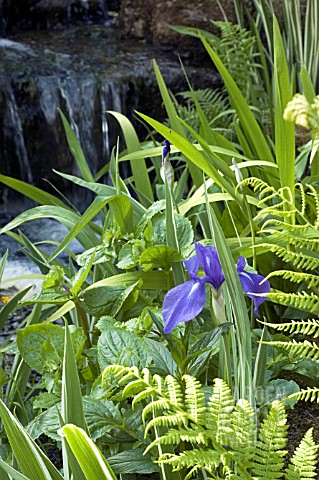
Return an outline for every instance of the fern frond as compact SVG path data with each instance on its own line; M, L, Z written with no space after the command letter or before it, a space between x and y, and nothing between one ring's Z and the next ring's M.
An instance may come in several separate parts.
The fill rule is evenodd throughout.
M155 415L158 411L162 410L168 410L171 406L170 402L166 399L165 398L161 398L157 400L154 400L143 408L142 417L143 424L145 424L146 418L150 413L154 414ZM134 403L136 403L135 398L134 399ZM134 406L132 402L132 407Z
M282 341L262 342L265 344L275 346L283 349L287 351L294 356L300 355L305 358L309 358L316 361L319 361L319 346L306 340L302 342L297 342L296 340L292 340L287 342Z
M265 248L276 254L280 259L281 257L283 261L292 263L292 265L299 269L304 270L313 270L319 267L319 258L317 257L308 255L301 252L295 252L279 246L277 245L264 243L256 245L256 248Z
M164 427L168 428L168 427L181 425L186 426L188 422L188 418L185 412L176 412L176 413L163 415L162 416L158 416L154 418L146 425L145 430L145 438L152 427Z
M311 224L307 223L299 225L299 224L294 225L290 225L289 223L283 221L283 220L276 218L272 218L266 220L263 225L262 231L264 232L266 228L270 225L272 225L277 227L279 228L274 231L277 233L282 229L282 230L286 230L290 232L295 233L299 235L304 235L308 233L309 231L311 232L315 232L315 230Z
M316 220L314 226L315 228L319 228L319 197L318 193L313 185L309 184L307 184L307 186L310 191L308 194L312 196L314 198L315 204L315 208Z
M306 433L299 445L296 449L291 459L288 467L285 473L285 480L304 480L312 478L316 478L316 472L317 458L318 446L314 443L313 436L313 427L306 432Z
M206 420L206 415L205 415L207 411L205 403L205 399L200 382L193 377L189 375L184 375L183 378L185 382L186 387L185 392L185 404L186 410L189 415L193 420L192 421L197 424L205 424Z
M247 400L239 400L236 405L231 415L231 429L233 433L230 439L229 444L234 456L247 468L252 468L252 462L255 452L255 439L257 427L255 417L255 413Z
M181 441L186 442L193 444L203 445L207 445L209 440L204 430L196 429L186 429L181 427L178 429L171 429L164 435L155 439L147 448L144 453L145 454L154 447L161 445L179 445Z
M293 320L288 323L282 323L276 324L265 322L259 322L276 330L295 334L310 335L314 338L317 338L319 335L319 319L310 319L308 320L299 320L297 321Z
M196 466L199 469L206 469L211 475L220 464L220 453L212 450L207 450L198 449L194 448L194 449L182 452L178 455L167 453L160 456L159 461L160 463L172 465L173 471L177 471L186 468L191 468Z
M288 396L287 398L292 399L314 402L315 402L319 403L319 388L313 387L308 387L307 389L303 389L298 392L295 393Z
M313 293L309 294L305 292L291 293L287 293L276 291L274 291L267 294L267 299L274 302L282 305L291 307L303 310L314 314L318 314L319 308L319 297Z
M208 427L212 434L216 439L216 441L223 445L228 445L232 432L230 428L230 416L234 407L233 404L233 399L231 391L226 383L222 380L218 378L214 380L214 388L213 393L209 400L208 407L209 414Z
M237 189L241 189L242 187L249 186L253 189L254 192L260 192L260 198L263 202L263 198L267 195L277 194L277 191L267 183L260 179L261 178L253 177L249 177L238 184Z
M319 285L319 276L317 275L300 272L296 272L287 270L276 270L278 271L274 271L267 275L267 280L269 280L269 278L276 277L280 277L286 280L289 280L295 283L306 283L308 288L310 289L313 287L318 287Z
M289 245L293 245L297 248L302 248L317 252L319 251L319 244L318 233L313 228L311 229L308 228L302 235L298 231L298 236L291 232L289 228L285 227L288 229L285 231L279 231L275 229L271 228L263 228L261 232L272 234L272 242L276 243L276 241L280 242L284 242Z
M282 473L281 473L284 463L284 458L287 452L285 448L287 440L287 418L283 404L277 401L273 401L268 417L261 424L259 432L259 438L256 444L256 453L254 459L253 472L259 480L269 480L282 478Z
M164 379L166 384L170 402L171 402L174 406L183 408L183 395L181 387L177 380L173 377L173 376L169 375Z

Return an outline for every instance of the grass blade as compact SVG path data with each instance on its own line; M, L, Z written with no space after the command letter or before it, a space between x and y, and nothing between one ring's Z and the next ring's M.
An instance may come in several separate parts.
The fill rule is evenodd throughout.
M61 435L66 439L84 474L86 479L91 480L116 480L116 477L108 463L99 450L83 429L77 427L74 425L68 424L60 429Z

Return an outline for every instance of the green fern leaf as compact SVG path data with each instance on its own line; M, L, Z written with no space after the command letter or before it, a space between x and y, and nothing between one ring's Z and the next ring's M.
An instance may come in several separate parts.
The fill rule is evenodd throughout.
M274 401L267 417L262 423L259 432L259 438L256 444L256 453L254 459L253 472L259 480L269 480L282 478L282 469L284 465L284 458L287 452L284 448L285 448L287 440L287 418L284 407L279 401Z
M216 438L216 441L223 445L228 445L232 434L230 419L233 408L233 399L231 391L225 382L220 379L214 379L214 389L209 401L208 406L209 414L208 427L211 436Z
M247 400L239 400L236 405L231 415L231 429L233 433L229 441L230 447L235 458L248 468L252 468L252 461L255 451L255 441L257 425L256 424L255 413Z
M285 279L289 280L295 283L306 283L308 288L310 289L313 287L318 287L319 285L319 276L317 275L299 272L297 272L286 270L278 270L272 272L267 276L267 280L269 280L269 278L276 277L281 277Z
M202 390L201 385L195 378L189 375L184 375L183 379L185 382L186 387L185 392L185 402L186 410L189 415L194 423L199 424L206 424L206 414L205 416L207 410L205 404L205 399L204 394Z
M300 444L295 451L291 459L288 467L285 474L285 480L304 480L312 478L316 478L317 474L316 473L317 458L318 446L314 443L313 436L313 430L311 427L306 433Z
M295 334L310 335L314 338L317 338L319 335L319 319L310 319L308 320L303 320L297 321L293 320L288 323L283 323L275 324L264 322L259 322L264 325L268 326L276 330Z
M151 428L156 427L169 427L181 425L186 426L188 422L188 417L186 413L182 412L177 412L173 414L168 414L160 416L158 416L154 418L146 425L145 430L145 435L146 437Z
M298 356L299 355L305 358L309 358L316 361L319 361L319 346L314 342L312 343L306 340L302 342L298 342L295 340L286 342L282 341L267 342L263 342L263 343L281 348L287 351L294 356Z
M289 399L294 399L306 401L315 402L319 403L319 388L313 387L308 387L307 389L303 389L296 393L292 394L287 397Z
M281 257L283 261L292 263L292 265L299 269L304 270L313 270L319 267L319 258L307 254L302 252L295 252L279 246L277 245L264 243L256 245L256 247L261 248L267 249L276 254L280 259Z
M181 387L177 380L173 377L173 376L169 375L165 378L165 381L167 388L170 402L177 407L183 408L183 395Z
M277 291L273 291L267 294L267 299L274 302L282 305L291 307L303 310L314 314L318 314L319 310L319 297L313 293L309 294L305 292L291 293L286 293Z

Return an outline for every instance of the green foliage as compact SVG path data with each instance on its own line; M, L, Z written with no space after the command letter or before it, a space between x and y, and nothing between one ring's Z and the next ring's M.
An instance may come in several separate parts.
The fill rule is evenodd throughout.
M180 382L169 375L164 379L157 375L151 375L148 369L143 369L141 374L136 367L127 367L112 365L103 372L102 385L108 385L111 380L116 382L122 393L123 398L132 397L132 407L142 404L142 417L146 435L155 437L146 450L147 452L158 447L173 446L174 453L163 453L158 457L159 464L170 465L174 470L186 472L184 479L190 479L204 469L213 478L269 479L274 478L307 478L307 474L315 471L317 446L313 442L311 430L307 433L289 463L288 467L284 470L284 462L287 452L285 448L287 440L287 417L283 405L278 401L273 402L269 412L258 429L255 413L247 400L240 400L235 403L229 387L221 380L215 378L213 392L207 404L202 387L196 379L188 375L183 376ZM306 465L302 471L301 452L306 455ZM159 428L163 433L159 436L155 434ZM301 477L293 477L297 472ZM221 471L224 475L216 477ZM191 449L186 446L191 445Z

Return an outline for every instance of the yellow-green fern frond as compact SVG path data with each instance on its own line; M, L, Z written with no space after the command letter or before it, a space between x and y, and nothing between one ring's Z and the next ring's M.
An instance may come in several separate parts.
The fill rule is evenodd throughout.
M319 361L319 346L306 340L302 342L297 342L296 340L292 340L287 342L282 341L264 342L262 343L269 345L275 346L283 349L287 351L294 356L301 356L305 358L309 358L316 361Z
M179 445L181 441L190 443L193 445L208 445L209 440L206 434L205 430L195 429L190 429L181 427L178 429L171 429L164 435L155 439L147 448L144 453L145 454L154 447L161 445Z
M183 395L181 387L177 380L176 380L173 376L169 375L165 378L165 381L170 401L174 406L178 407L182 407L183 405Z
M210 450L206 450L198 449L194 448L194 449L182 452L178 455L171 454L167 453L162 455L159 459L159 463L169 464L173 467L173 471L187 468L192 468L196 466L197 469L204 469L212 475L220 463L220 453L216 451Z
M318 314L319 310L319 297L313 293L309 294L305 292L291 293L286 293L277 291L273 291L267 294L267 299L274 302L282 305L291 307L303 310L309 312L313 314Z
M282 469L284 465L284 459L287 452L285 448L287 440L287 418L284 407L279 401L274 401L267 417L261 424L259 432L259 437L256 444L256 452L254 460L253 472L258 479L259 480L269 480L282 478Z
M255 413L247 400L239 400L236 405L231 415L231 426L232 434L230 438L229 444L234 456L237 459L248 468L252 468L252 462L255 452L255 442L257 426L255 419Z
M289 230L289 232L299 235L305 235L309 233L317 233L313 226L309 223L292 225L280 219L276 218L270 218L265 221L263 225L262 231L264 232L270 226L270 225L277 228L273 230L277 233L282 230Z
M286 280L289 280L295 283L306 283L308 288L310 289L313 287L318 287L319 285L319 275L310 274L301 272L297 272L286 270L279 270L271 272L266 278L268 280L273 277L280 277Z
M214 388L212 396L210 398L208 405L209 415L208 419L209 419L208 427L212 434L220 444L227 445L229 441L231 432L230 425L231 414L234 407L233 402L233 397L230 389L224 381L220 379L214 379Z
M297 334L310 335L314 338L317 338L319 335L319 319L310 319L308 320L299 320L297 321L293 320L288 323L282 323L276 324L265 322L259 322L274 329L279 331Z
M152 428L157 427L174 427L180 425L186 426L188 422L188 418L186 413L182 412L174 412L176 413L157 416L148 422L145 428L145 437Z
M189 375L184 375L183 378L186 387L185 390L185 405L187 412L194 422L198 424L205 424L206 420L206 413L207 409L205 405L205 399L203 391L200 382L193 377Z
M262 244L256 245L256 248L261 248L265 249L265 248L274 253L285 262L290 262L294 266L299 269L306 270L313 270L319 267L319 258L313 255L313 256L300 252L295 252L279 246L277 245L264 243Z
M288 396L287 398L292 399L314 402L315 402L319 403L319 388L313 387L308 387L307 389L303 389L298 392L295 393Z
M316 478L316 472L317 458L318 446L314 443L313 436L313 430L312 428L307 431L300 444L295 451L291 459L288 467L285 473L285 480L304 480L312 478Z
M262 231L264 234L268 233L272 235L271 240L273 244L277 242L281 244L293 245L297 248L302 248L307 249L311 251L318 252L319 250L319 243L318 232L313 229L309 229L301 235L299 231L297 236L292 232L287 230L285 231L279 231L273 228L263 228Z

